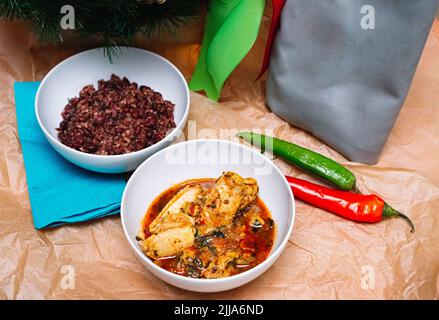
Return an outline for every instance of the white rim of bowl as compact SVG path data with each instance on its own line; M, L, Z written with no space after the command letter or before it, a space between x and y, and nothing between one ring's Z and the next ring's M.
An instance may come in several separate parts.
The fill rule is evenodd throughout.
M41 89L47 80L54 71L70 60L87 53L103 49L103 47L86 50L67 58L59 63L47 73L41 82L37 91L34 109L39 126L49 140L56 144L66 151L71 151L76 154L95 159L100 159L110 157L113 159L121 159L145 152L151 148L165 142L168 137L175 135L182 131L189 114L190 104L190 92L185 78L175 65L165 58L151 51L135 47L122 47L122 49L143 51L155 56L170 66L177 74L183 82L187 97L187 102L185 107L185 111L182 118L174 129L166 135L163 139L148 147L137 151L116 155L99 155L83 152L72 148L65 145L55 138L48 131L43 125L38 110L38 106L39 96L41 92Z
M131 247L151 268L160 273L164 273L174 280L184 280L196 283L204 283L208 282L212 284L241 279L247 275L250 272L254 273L262 269L267 265L274 262L285 248L288 241L291 236L295 220L295 213L296 209L295 204L294 195L285 176L277 166L268 158L262 155L274 168L281 176L284 183L290 195L290 203L292 210L292 218L285 237L281 241L278 248L275 250L270 252L269 256L262 262L256 266L244 272L228 277L216 279L199 279L178 275L156 265L147 257L137 244L133 242L126 228L124 215L123 213L125 205L127 191L131 183L139 173L142 167L146 166L148 162L158 156L163 152L167 152L174 148L181 147L184 145L192 143L227 143L232 145L236 145L242 148L247 149L252 152L256 152L255 150L243 144L231 141L218 139L198 139L196 140L185 141L170 146L157 152L147 159L133 172L126 185L122 196L120 216L124 233ZM141 222L139 221L139 227Z

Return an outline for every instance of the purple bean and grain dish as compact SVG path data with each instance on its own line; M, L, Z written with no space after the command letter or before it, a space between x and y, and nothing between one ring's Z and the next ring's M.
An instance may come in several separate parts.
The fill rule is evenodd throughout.
M87 153L99 155L118 155L138 151L148 147L164 139L169 132L176 127L174 120L174 104L164 99L161 93L157 92L146 86L131 82L126 78L121 78L113 74L110 80L99 80L97 89L92 85L85 86L80 92L78 97L70 98L62 113L62 121L57 129L59 140L65 145L76 150Z

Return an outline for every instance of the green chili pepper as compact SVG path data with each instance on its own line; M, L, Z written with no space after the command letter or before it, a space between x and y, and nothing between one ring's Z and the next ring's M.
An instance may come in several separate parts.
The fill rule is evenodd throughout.
M358 191L356 187L356 178L352 172L337 162L311 150L307 149L286 141L272 137L248 132L242 132L237 134L237 136L254 145L259 147L264 151L266 150L301 168L322 178L330 182L342 190L351 191Z

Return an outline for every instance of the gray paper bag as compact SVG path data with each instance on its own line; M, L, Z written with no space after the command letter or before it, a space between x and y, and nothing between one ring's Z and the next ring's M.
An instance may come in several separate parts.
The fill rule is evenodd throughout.
M411 81L437 10L439 0L287 0L281 16L281 28L276 38L270 63L267 85L267 102L272 111L292 124L310 132L330 145L352 161L372 164L376 163L407 94Z

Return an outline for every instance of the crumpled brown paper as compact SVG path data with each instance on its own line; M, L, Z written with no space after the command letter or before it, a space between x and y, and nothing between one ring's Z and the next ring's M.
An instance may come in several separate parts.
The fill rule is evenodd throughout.
M270 112L265 105L264 92L264 79L255 82L262 58L269 20L267 10L260 36L256 45L227 83L220 103L213 102L199 94L193 92L189 121L198 134L206 128L215 129L219 137L220 128L241 129L272 129L276 136L290 140L336 159L349 166L357 175L361 191L378 193L395 207L409 215L417 226L416 234L411 234L404 221L393 219L372 225L353 223L298 201L294 230L286 250L272 268L259 278L247 285L232 291L214 294L199 294L177 289L161 281L146 270L134 257L123 234L119 217L114 217L42 231L35 230L32 223L22 156L16 128L13 81L39 81L54 65L74 53L98 45L92 39L88 43L69 41L58 47L41 45L23 26L16 23L0 23L0 100L0 299L87 299L91 298L132 299L332 299L401 299L439 298L439 172L436 167L439 163L439 66L439 33L430 35L407 100L378 165L371 166L349 163L344 158L310 135L289 125ZM189 78L196 62L202 35L202 20L182 29L180 37L170 37L157 41L141 41L140 46L156 51L173 61ZM284 173L309 179L313 179L280 160L275 160Z

